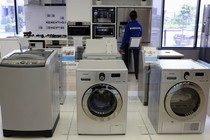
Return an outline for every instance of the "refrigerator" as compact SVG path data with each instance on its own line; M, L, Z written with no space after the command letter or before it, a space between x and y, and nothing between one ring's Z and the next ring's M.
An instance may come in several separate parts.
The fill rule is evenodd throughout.
M117 38L118 48L119 48L122 42L122 40L124 33L126 24L130 21L130 16L129 16L131 11L134 10L137 12L137 21L139 21L142 25L143 29L143 33L141 41L141 44L149 44L151 39L151 32L152 14L152 7L118 7L116 10L117 20L116 24L117 24L116 30L117 34ZM130 65L128 69L129 74L130 73L134 73L134 67L133 56L131 55Z
M150 43L151 35L151 30L152 12L152 8L150 7L118 7L117 10L117 39L118 43L121 43L124 33L124 30L126 25L130 20L130 16L129 18L130 11L135 10L137 13L137 21L138 21L142 24L143 28L143 34L141 42L144 43Z
M204 5L203 17L202 26L201 38L200 51L199 58L203 61L208 62L206 63L210 63L210 54L209 56L210 52L210 4L206 5Z

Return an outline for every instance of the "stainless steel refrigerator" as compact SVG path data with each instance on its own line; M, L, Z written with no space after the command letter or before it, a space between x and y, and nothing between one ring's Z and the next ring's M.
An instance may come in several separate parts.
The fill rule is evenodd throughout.
M143 33L142 37L141 44L145 44L150 43L151 37L151 30L152 12L152 8L150 7L118 7L117 10L117 14L116 12L117 18L117 29L116 27L118 47L121 45L123 36L124 34L126 24L130 21L130 17L129 15L132 10L135 10L137 13L138 18L136 19L142 24L143 28ZM130 56L131 58L129 69L128 68L129 73L133 73L134 71L134 69L133 56Z
M203 19L202 26L201 38L200 53L200 59L206 62L210 63L210 54L209 56L210 52L210 4L206 5L204 5Z
M125 25L130 21L130 16L129 18L130 11L135 10L137 13L138 18L136 19L142 24L143 28L143 34L141 42L144 43L150 43L151 35L151 30L152 12L152 8L150 7L118 7L117 10L117 37L118 43L121 43L122 39L122 38L124 34Z

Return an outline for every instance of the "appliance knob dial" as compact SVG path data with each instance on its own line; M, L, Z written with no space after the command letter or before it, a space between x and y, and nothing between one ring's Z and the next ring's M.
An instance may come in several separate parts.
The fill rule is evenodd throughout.
M184 79L187 80L189 79L190 75L190 73L189 72L185 72L184 75Z
M104 73L100 73L99 75L99 79L100 81L104 81L105 79L105 74Z
M20 64L25 64L27 62L25 61L21 61Z

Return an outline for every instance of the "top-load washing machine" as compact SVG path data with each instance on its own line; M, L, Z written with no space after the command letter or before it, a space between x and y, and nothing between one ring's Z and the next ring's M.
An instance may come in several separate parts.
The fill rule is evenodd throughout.
M57 124L59 117L60 106L59 101L59 73L58 56L57 51L47 50L40 49L42 50L32 50L21 52L16 52L9 55L2 59L0 63L0 90L1 88L0 97L1 111L2 117L3 135L6 136L44 136L48 137L52 136Z
M126 134L127 114L127 99L128 93L127 80L128 72L126 66L122 60L81 60L77 66L76 75L76 82L77 104L77 128L78 134Z
M152 65L151 69L150 84L149 97L148 112L148 116L153 126L157 133L202 133L204 130L207 111L208 98L209 94L209 69L193 60L187 59L182 59L178 60L159 60L159 63L156 65Z

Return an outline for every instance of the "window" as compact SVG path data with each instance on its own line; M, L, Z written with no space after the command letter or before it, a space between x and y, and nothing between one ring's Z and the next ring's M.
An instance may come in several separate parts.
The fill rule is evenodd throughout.
M25 30L25 17L24 4L24 0L16 0L17 2L17 15L18 27L17 25L18 29L18 34L23 34L23 33Z
M24 0L16 0L16 3L15 0L0 0L0 37L13 36L16 34L19 34L25 30L24 9ZM17 5L16 7L15 9L15 4Z
M196 32L196 14L198 6L198 0L184 0L177 2L178 1L165 0L164 3L164 15L163 24L162 43L162 47L194 47L194 43L196 38L195 36Z

